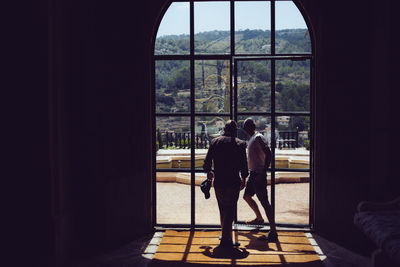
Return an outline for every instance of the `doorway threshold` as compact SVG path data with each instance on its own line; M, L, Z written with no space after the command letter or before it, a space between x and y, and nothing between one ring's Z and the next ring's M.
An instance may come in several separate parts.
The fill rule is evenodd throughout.
M174 230L219 230L221 229L220 225L195 225L193 228L189 225L170 224L172 225L156 225L154 229L157 231ZM267 225L249 225L243 222L240 222L233 224L233 230L246 231L254 230L256 229L260 231L269 231L271 226ZM277 224L276 227L278 231L293 231L312 232L312 229L307 225L287 225Z

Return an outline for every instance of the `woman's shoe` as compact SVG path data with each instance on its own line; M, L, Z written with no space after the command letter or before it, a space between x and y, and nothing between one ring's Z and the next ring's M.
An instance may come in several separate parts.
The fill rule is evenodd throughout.
M270 242L277 242L278 240L278 235L276 231L270 231L268 234L267 240Z
M264 221L263 219L257 219L257 218L252 220L246 221L246 224L253 225L261 225L265 222Z

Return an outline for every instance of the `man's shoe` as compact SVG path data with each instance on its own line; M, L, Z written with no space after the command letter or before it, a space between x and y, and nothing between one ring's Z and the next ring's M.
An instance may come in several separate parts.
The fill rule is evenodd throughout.
M264 221L263 219L257 219L257 218L252 220L246 221L246 224L253 225L261 225L265 222Z
M274 242L278 241L278 235L276 231L270 231L268 234L267 240L270 242Z
M232 244L234 247L239 247L240 245L240 243L238 242L233 241Z

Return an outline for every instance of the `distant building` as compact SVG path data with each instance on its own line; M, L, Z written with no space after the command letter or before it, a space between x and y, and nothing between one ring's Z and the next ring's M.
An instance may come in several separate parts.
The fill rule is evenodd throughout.
M299 138L306 139L308 139L308 131L301 131L297 134L299 134Z
M283 126L287 126L289 125L290 117L291 116L278 116L276 119L278 124L282 125Z

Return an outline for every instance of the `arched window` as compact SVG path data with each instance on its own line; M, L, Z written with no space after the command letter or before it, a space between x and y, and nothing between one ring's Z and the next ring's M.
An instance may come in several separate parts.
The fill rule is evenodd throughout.
M257 128L267 139L274 155L268 174L268 188L270 201L274 209L277 225L311 225L312 211L312 149L311 145L312 120L311 103L313 88L311 81L313 52L310 31L301 12L293 1L258 1L186 1L172 2L161 19L154 46L154 167L156 225L179 225L202 226L219 224L219 214L214 194L206 201L198 185L205 179L202 166L210 141L221 134L225 121L235 119L240 127L247 117L252 117L256 122ZM237 218L239 223L254 217L254 213L240 197ZM238 138L246 139L241 127L238 132Z

